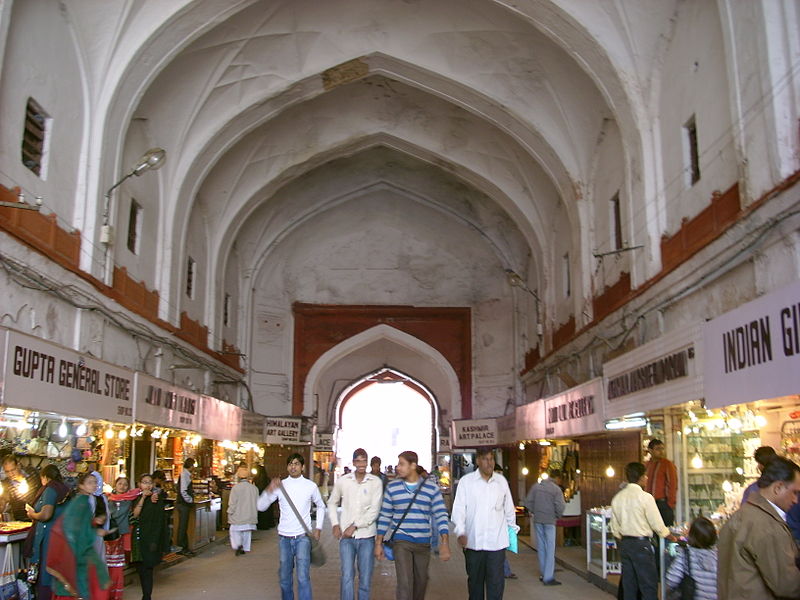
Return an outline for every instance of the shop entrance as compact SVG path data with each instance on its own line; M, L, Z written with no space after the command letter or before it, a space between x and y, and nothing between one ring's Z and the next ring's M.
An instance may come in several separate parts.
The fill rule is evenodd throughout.
M388 465L395 466L398 454L407 450L414 450L419 455L419 464L429 472L433 465L432 461L438 441L438 433L435 426L438 420L438 406L432 393L421 383L398 371L388 368L383 368L356 381L343 391L338 400L336 413L337 423L336 455L338 466L342 469L347 466L352 468L352 452L361 446L371 456L380 456L384 471Z

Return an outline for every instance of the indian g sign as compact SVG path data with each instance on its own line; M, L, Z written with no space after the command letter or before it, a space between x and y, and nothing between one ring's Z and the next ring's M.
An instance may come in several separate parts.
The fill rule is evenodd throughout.
M795 394L800 390L800 281L757 299L706 323L704 334L706 361L705 379L706 405L711 408Z

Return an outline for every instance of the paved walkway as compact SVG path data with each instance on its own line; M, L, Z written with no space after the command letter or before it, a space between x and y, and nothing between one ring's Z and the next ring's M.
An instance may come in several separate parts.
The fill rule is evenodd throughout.
M252 553L236 558L228 544L217 544L194 558L156 573L154 600L266 600L279 599L277 534L275 530L255 532ZM520 578L506 581L505 600L563 600L588 599L611 600L610 596L569 570L557 571L557 578L563 582L563 586L545 587L538 581L538 569L535 552L525 546L519 555L508 553L513 570ZM467 598L466 583L463 555L457 551L449 563L443 563L432 557L427 600L458 600ZM335 600L339 598L339 572L338 545L327 529L322 539L329 559L323 568L312 568L312 581L314 596L317 600ZM393 600L395 588L394 564L384 561L375 565L371 600ZM125 600L137 600L141 597L137 580L125 590Z

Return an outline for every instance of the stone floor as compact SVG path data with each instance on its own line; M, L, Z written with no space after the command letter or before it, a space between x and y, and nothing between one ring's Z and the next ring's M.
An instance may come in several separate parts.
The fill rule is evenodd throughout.
M236 558L228 544L217 544L189 560L157 572L154 600L200 600L209 599L264 600L279 599L277 533L273 530L266 532L255 532L252 553ZM519 555L508 553L513 570L519 578L515 580L507 580L505 600L517 600L534 598L547 600L606 599L611 597L569 570L558 570L556 576L564 585L555 587L544 587L538 580L538 570L535 551L523 546ZM431 579L426 598L430 600L454 600L467 597L463 556L458 551L447 564L432 558L430 570ZM323 600L339 598L339 566L337 546L328 529L322 539L329 559L323 568L312 568L312 584L315 597ZM395 583L394 566L391 562L376 563L371 596L372 600L389 600L394 598ZM140 596L138 580L124 590L127 600L137 600Z

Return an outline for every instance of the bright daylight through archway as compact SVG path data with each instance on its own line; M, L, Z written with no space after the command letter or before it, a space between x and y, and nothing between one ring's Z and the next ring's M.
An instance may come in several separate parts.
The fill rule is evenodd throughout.
M352 454L355 449L361 447L367 451L370 457L381 456L383 470L388 465L396 465L398 454L409 449L418 453L420 465L429 471L432 465L433 410L430 401L424 396L410 387L401 383L373 383L352 395L345 403L342 410L341 429L339 433L336 452L339 466L352 466Z

